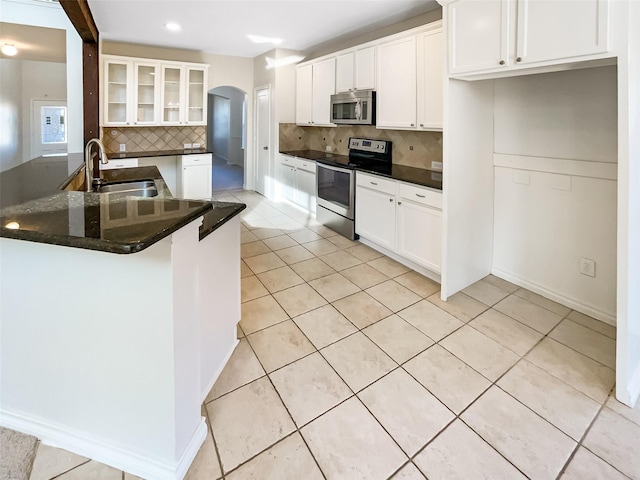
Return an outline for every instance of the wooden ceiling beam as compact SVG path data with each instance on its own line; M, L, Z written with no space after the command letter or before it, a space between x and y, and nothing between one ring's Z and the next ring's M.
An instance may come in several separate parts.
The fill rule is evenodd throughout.
M99 33L90 9L87 0L60 0L61 5L80 36L85 43L98 43Z

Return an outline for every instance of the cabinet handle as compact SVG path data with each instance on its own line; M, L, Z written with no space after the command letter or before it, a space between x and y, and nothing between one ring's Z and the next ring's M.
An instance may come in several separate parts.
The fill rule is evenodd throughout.
M375 182L370 182L370 184L375 185L379 185Z
M421 122L420 127L424 127L424 124L422 123Z
M398 205L401 205L403 203L399 201L398 200Z
M499 63L499 65L504 65L505 63L505 61L504 60L500 60Z
M522 58L521 57L517 57L516 60L516 62L521 62L522 60Z
M393 202L393 198L390 198L389 201L392 202Z
M413 123L411 123L410 126L412 126L412 127L416 125Z
M420 198L425 198L425 195L417 194L416 192L416 196Z

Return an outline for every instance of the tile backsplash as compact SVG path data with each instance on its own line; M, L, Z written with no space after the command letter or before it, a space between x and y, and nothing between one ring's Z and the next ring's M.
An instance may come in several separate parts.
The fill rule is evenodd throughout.
M184 143L200 143L201 148L206 148L206 126L154 126L152 127L103 127L103 142L108 153L118 153L120 144L126 144L126 152L142 152L176 150L184 149Z
M350 137L359 137L392 141L392 159L394 164L430 169L432 161L442 162L442 132L431 132L378 129L374 126L305 127L290 123L280 123L279 128L279 147L280 151L307 149L325 151L327 146L332 147L332 152L340 154L348 154L348 142Z

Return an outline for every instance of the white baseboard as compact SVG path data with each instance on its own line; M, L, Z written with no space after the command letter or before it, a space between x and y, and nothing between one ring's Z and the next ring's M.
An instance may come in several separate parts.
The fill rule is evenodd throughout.
M224 360L218 369L212 376L212 377L209 381L205 386L201 393L201 403L204 403L210 391L220 375L233 353L236 347L239 343L239 339L237 337L236 329L234 329L234 333L236 336L236 340L225 357Z
M182 480L205 439L207 430L204 416L194 432L188 446L179 460L175 463L163 462L141 456L127 449L109 444L102 440L51 422L40 419L27 417L19 413L0 409L0 425L7 428L37 437L42 443L69 451L145 479L164 480Z
M491 273L494 275L547 298L584 314L614 326L616 325L616 315L609 312L606 312L591 305L589 305L567 296L551 290L541 285L531 282L511 273L502 270L498 268L492 267Z
M378 251L428 278L440 284L441 284L441 276L437 273L401 256L398 254L363 237L359 237L359 241L364 244Z

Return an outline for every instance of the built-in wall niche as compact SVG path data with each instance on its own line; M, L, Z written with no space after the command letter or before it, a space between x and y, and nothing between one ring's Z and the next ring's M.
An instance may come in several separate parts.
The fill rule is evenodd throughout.
M615 323L616 309L617 147L617 75L615 66L595 68L494 80L494 242L492 271L502 277L528 287L577 310L610 323ZM595 277L580 273L581 258L595 260Z

